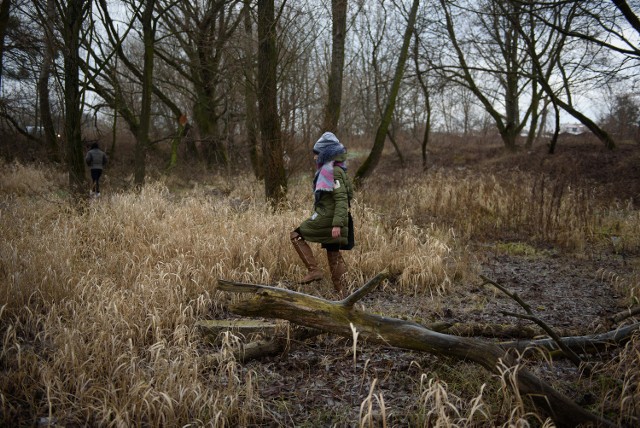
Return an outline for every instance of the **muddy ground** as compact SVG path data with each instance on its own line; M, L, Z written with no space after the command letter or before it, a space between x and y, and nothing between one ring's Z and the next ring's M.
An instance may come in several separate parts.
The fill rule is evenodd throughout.
M269 401L266 409L284 426L355 426L362 411L360 407L375 380L374 393L383 395L389 426L412 426L421 391L420 386L421 375L441 379L449 385L449 392L469 400L479 393L482 384L488 384L487 393L499 396L494 390L499 384L496 378L477 365L427 354L388 348L368 343L358 343L354 362L353 340L324 335L312 340L295 344L290 352L246 363L243 370L254 370L259 374L258 381L261 396ZM601 272L602 267L620 272L626 269L624 261L612 258L599 265L590 260L577 260L567 257L533 259L506 255L496 255L483 262L483 274L517 294L531 306L535 314L561 334L584 335L608 331L613 327L609 317L624 308L624 300ZM528 335L531 328L543 337L543 332L530 322L503 315L502 311L524 313L518 303L479 279L468 284L467 288L444 299L445 306L433 308L427 299L394 292L392 283L363 299L363 309L377 313L427 324L440 321L452 323L522 327L523 335ZM591 405L594 400L589 381L567 360L559 359L550 364L538 361L531 363L530 369L582 405ZM498 334L484 333L479 339L491 341L508 340L519 335L499 330ZM330 295L330 284L323 283L318 290L309 290L310 294ZM594 361L611 359L612 356L599 355Z
M306 342L295 344L290 352L246 363L243 369L257 371L261 397L269 401L264 411L270 414L267 419L280 421L271 425L294 426L357 426L363 400L373 391L383 398L388 426L408 426L415 422L422 374L445 381L449 386L449 392L467 399L475 397L484 383L488 385L486 392L494 393L499 381L480 367L442 357L388 348L359 342L354 360L352 340L324 335ZM534 254L516 255L497 249L495 241L472 243L481 274L516 293L530 305L536 315L562 334L584 335L608 331L615 328L609 317L625 308L628 301L615 284L621 278L632 278L640 263L640 254L620 254L612 247L576 256L548 247ZM556 154L549 157L544 147L527 152L507 153L499 146L480 149L454 150L450 147L430 148L429 159L433 168L473 168L498 174L514 169L545 175L555 179L590 185L605 200L638 206L640 199L640 144L628 144L614 152L607 151L596 142L586 143L574 137L560 141ZM363 299L363 308L379 314L417 321L424 324L442 321L467 325L514 326L542 333L532 322L504 315L503 311L524 312L515 301L478 277L469 280L455 292L435 305L427 298L395 293L392 281ZM558 360L550 364L538 362L531 363L532 370L579 403L588 407L595 401L591 383L567 360ZM330 295L330 285L322 282L311 294ZM494 337L478 337L490 341L506 340L509 335L499 333ZM597 356L597 361L606 361L613 354ZM374 409L380 409L379 401L374 400ZM603 409L614 415L616 409Z

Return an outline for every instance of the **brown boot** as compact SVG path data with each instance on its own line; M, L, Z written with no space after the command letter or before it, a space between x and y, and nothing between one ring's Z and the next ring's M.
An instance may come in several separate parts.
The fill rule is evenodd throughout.
M327 251L327 256L331 274L331 279L335 289L341 296L344 292L346 287L344 276L347 271L346 265L342 256L339 251Z
M294 231L290 235L291 241L297 253L304 264L308 271L307 275L302 278L298 283L305 284L323 279L323 274L318 265L312 250L300 234Z

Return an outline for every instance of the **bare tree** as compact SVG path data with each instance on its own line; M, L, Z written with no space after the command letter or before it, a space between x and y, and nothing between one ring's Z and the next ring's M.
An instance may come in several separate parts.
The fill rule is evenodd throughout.
M39 73L38 82L39 108L43 131L44 135L45 145L48 149L50 158L54 161L59 161L57 138L52 116L50 94L50 82L54 66L54 60L57 47L57 42L54 30L54 24L56 21L55 4L55 0L46 0L44 11L39 11L39 17L44 29L43 55L41 68ZM34 3L38 9L38 2Z
M363 135L369 135L374 132L378 124L382 109L379 97L388 81L386 77L387 71L393 69L391 54L386 52L381 52L386 45L384 39L390 34L396 34L386 30L388 23L386 5L381 1L363 3L361 9L355 14L349 35L354 41L346 46L357 46L351 54L354 59L346 64L348 70L344 76L344 85L351 89L343 93L341 120L342 132Z
M388 97L381 121L377 131L372 149L369 155L357 171L354 178L356 184L361 184L373 171L379 162L382 155L387 134L394 110L397 97L404 71L417 14L419 4L419 0L413 0L412 6L408 16L406 29L404 34L403 43L399 54L393 82Z
M135 162L134 180L137 185L144 184L146 169L146 156L149 144L149 133L151 118L151 102L153 79L153 72L155 41L155 33L154 10L156 4L156 0L144 0L144 8L139 16L142 27L144 52L142 79L141 109L140 113L139 124L136 135Z
M18 133L32 141L39 142L41 136L40 115L40 106L38 94L38 80L41 73L41 67L45 43L47 38L42 31L42 21L34 12L33 1L15 0L10 2L5 2L1 5L8 8L2 18L5 22L0 24L0 31L2 31L2 53L0 73L0 86L2 90L2 101L0 105L0 116Z
M625 140L637 140L639 135L640 125L640 105L632 93L624 93L614 96L614 100L610 110L602 119L602 127L608 131L620 141Z
M539 23L536 14L536 6L530 2L526 3L515 3L509 7L500 2L496 2L500 14L511 22L511 27L519 33L523 47L528 59L525 66L521 67L518 73L530 80L530 119L525 146L530 149L534 140L540 133L539 127L543 126L549 105L553 103L555 123L555 131L549 146L549 152L553 153L560 128L560 118L558 106L554 100L564 93L570 100L571 92L565 87L561 86L554 88L552 82L557 75L568 76L564 73L561 59L566 47L567 37L563 32L555 31ZM554 98L546 95L547 90L555 93ZM560 17L556 14L551 18L557 21ZM510 13L515 7L518 12L517 14ZM566 27L572 25L570 20L565 23Z
M637 60L640 55L640 46L637 37L640 27L638 16L625 0L614 0L607 2L584 2L574 1L541 3L532 7L535 18L539 23L563 35L567 41L558 66L563 86L561 94L545 82L540 82L552 102L572 115L590 130L611 150L616 146L610 135L574 105L570 92L578 85L594 90L625 79L634 79L636 75ZM525 5L531 2L518 1Z
M481 4L482 10L475 12L469 8L469 13L477 19L478 26L476 32L471 32L463 42L459 38L457 25L453 11L454 4L446 0L440 0L441 10L444 15L447 33L454 51L457 63L450 66L449 77L458 83L466 87L472 92L492 118L507 149L512 150L516 149L516 140L525 124L531 108L526 109L522 119L520 109L520 97L529 80L523 77L522 69L526 58L520 43L520 35L512 20L521 20L520 10L507 5L508 11L499 14L497 1L489 0ZM464 51L465 46L472 50L472 54ZM474 58L473 64L468 61L469 57ZM506 12L511 15L512 19L506 18ZM500 94L500 99L496 94Z
M62 37L63 43L62 50L64 54L64 94L65 118L66 160L70 187L73 192L79 195L83 188L85 175L84 159L81 132L82 106L81 101L80 76L80 45L82 38L82 25L90 11L92 2L88 0L70 0L63 3L56 0L60 13L62 24Z
M249 147L250 158L254 174L259 180L264 177L261 151L259 147L258 140L257 106L256 89L253 26L251 0L246 0L243 8L245 36L243 45L244 59L244 65L245 85L244 89L245 101L245 118L247 138Z
M11 0L2 0L2 2L0 5L0 89L2 86L3 62L5 46L5 37L7 29L9 22L11 6Z
M229 155L222 137L223 119L229 108L228 103L230 99L227 82L234 73L230 66L231 61L230 46L237 29L243 21L243 15L238 8L242 0L217 0L213 1L179 2L165 1L168 15L163 21L167 36L177 39L177 44L159 45L157 54L165 62L180 72L181 77L188 81L193 95L193 112L194 122L201 138L203 155L209 165L215 164L225 166L229 163Z
M100 39L95 48L89 51L92 61L83 62L82 66L89 77L93 90L125 119L136 139L134 151L134 183L138 186L144 185L146 172L146 155L150 144L149 133L151 122L155 37L156 23L154 19L156 0L147 0L137 4L129 3L131 18L125 31L125 35L135 32L136 23L140 24L142 47L142 66L136 65L123 48L124 36L120 36L111 16L109 6L105 0L99 0L101 18L106 33L107 41ZM140 96L133 102L127 102L122 82L118 77L122 70L116 68L117 62L112 60L117 57L129 73L129 82L133 85L139 85Z
M420 50L420 42L419 33L416 31L415 36L413 56L416 76L423 94L424 100L424 105L426 113L426 117L421 145L421 150L422 166L423 170L426 170L428 166L427 159L427 147L430 137L431 129L432 113L430 89L427 80L426 72L423 72L420 68L419 52Z
M100 21L104 27L103 34L94 34L96 41L89 51L91 61L81 63L92 89L105 101L106 105L123 118L136 138L136 145L134 155L134 180L136 185L144 184L146 173L146 154L152 142L150 136L153 122L160 107L166 107L172 116L170 124L177 129L173 135L183 135L185 123L180 122L184 114L179 105L159 86L154 74L158 21L164 17L167 10L160 7L156 0L150 0L143 2L128 2L129 19L124 32L120 33L110 12L109 5L105 0L99 0ZM123 46L128 36L134 41L131 46L138 46L142 52L132 56ZM136 61L141 57L142 61Z
M331 0L332 20L332 53L330 70L328 82L328 97L325 109L324 130L333 132L337 132L341 109L342 89L343 74L344 68L347 13L348 0Z
M264 169L265 195L274 206L283 201L286 196L287 183L283 160L283 145L279 117L277 107L277 71L278 55L276 43L276 24L274 0L258 0L258 37L259 41L258 60L258 101Z
M328 2L323 3L310 0L283 3L278 11L277 33L278 71L278 114L280 118L283 149L286 153L285 168L287 176L312 168L311 146L317 137L323 130L325 109L328 97L327 78L329 74L331 36L325 36L330 25L330 13L327 8Z

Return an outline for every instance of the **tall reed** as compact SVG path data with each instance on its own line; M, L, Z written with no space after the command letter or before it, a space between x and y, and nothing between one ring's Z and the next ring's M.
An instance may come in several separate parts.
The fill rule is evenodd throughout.
M311 211L311 198L307 179L291 180L288 203L275 211L262 198L261 185L251 178L216 179L204 185L170 191L165 181L152 182L139 192L121 191L81 203L72 202L63 189L64 175L51 169L14 164L0 170L0 368L0 425L31 425L39 422L66 425L123 426L244 426L274 423L259 393L260 374L239 366L230 350L216 360L193 327L198 319L227 317L226 306L238 297L216 291L216 278L298 288L294 283L304 269L288 241L288 235ZM606 242L612 232L624 238L624 252L637 249L637 214L626 208L607 209L597 206L589 193L518 173L508 181L494 176L451 176L438 172L426 177L414 177L390 187L372 181L359 190L352 207L356 223L357 248L344 254L350 269L347 278L351 290L384 269L389 269L396 292L433 298L451 293L477 269L466 250L468 239L499 233L548 239L577 250L592 242ZM463 425L495 417L479 397L458 401L442 382L423 381L420 394L423 420L441 422L441 426ZM372 387L367 401L362 405L361 423L366 426L389 415L387 400ZM615 402L626 415L633 415L633 400L637 400L633 375L624 376L624 401ZM620 357L617 369L637 364L637 341ZM223 346L231 350L236 339L228 335ZM313 246L324 270L327 266L317 246ZM517 410L512 421L528 417ZM518 401L509 397L507 413ZM304 288L309 293L323 290Z
M2 350L0 364L6 368L0 381L0 406L3 425L42 419L72 425L131 426L177 426L192 423L218 426L255 424L265 417L256 388L256 375L241 371L233 360L213 362L198 350L205 346L193 326L199 318L222 316L231 297L215 290L217 277L246 282L292 284L304 271L288 241L289 232L309 214L307 190L293 186L291 195L303 201L275 211L255 194L259 185L250 179L240 179L220 193L214 186L198 187L190 191L170 192L162 182L151 183L138 193L123 191L77 205L51 183L46 173L18 165L2 172L0 198L0 286ZM442 292L451 284L445 260L452 257L445 232L423 231L409 224L389 229L373 209L354 202L354 212L358 226L358 247L346 256L350 269L348 279L354 288L386 267L399 274L398 286L410 290ZM15 184L30 180L28 189Z

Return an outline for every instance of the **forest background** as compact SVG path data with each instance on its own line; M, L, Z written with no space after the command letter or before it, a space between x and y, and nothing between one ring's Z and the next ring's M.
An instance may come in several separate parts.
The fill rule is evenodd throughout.
M532 406L509 386L509 372L478 374L472 363L390 349L349 338L323 336L288 355L242 364L236 354L245 338L227 334L221 350L204 340L196 323L207 318L230 319L229 305L238 300L216 289L215 278L275 284L333 299L328 288L304 289L293 284L301 269L286 247L286 233L308 214L308 183L313 172L310 148L322 131L333 130L349 149L350 172L359 187L353 210L359 227L357 249L349 254L351 291L385 269L390 276L362 309L428 324L447 322L453 335L537 337L543 333L503 314L513 308L480 275L509 283L563 333L574 336L634 326L638 293L639 108L637 85L640 25L638 3L621 1L281 1L2 1L0 8L1 99L1 221L2 417L5 424L121 425L464 425L553 424L559 420ZM592 413L625 426L638 421L638 337L626 337L618 346L579 356L588 373L560 358L518 360ZM101 201L90 200L83 152L95 141L110 155Z

